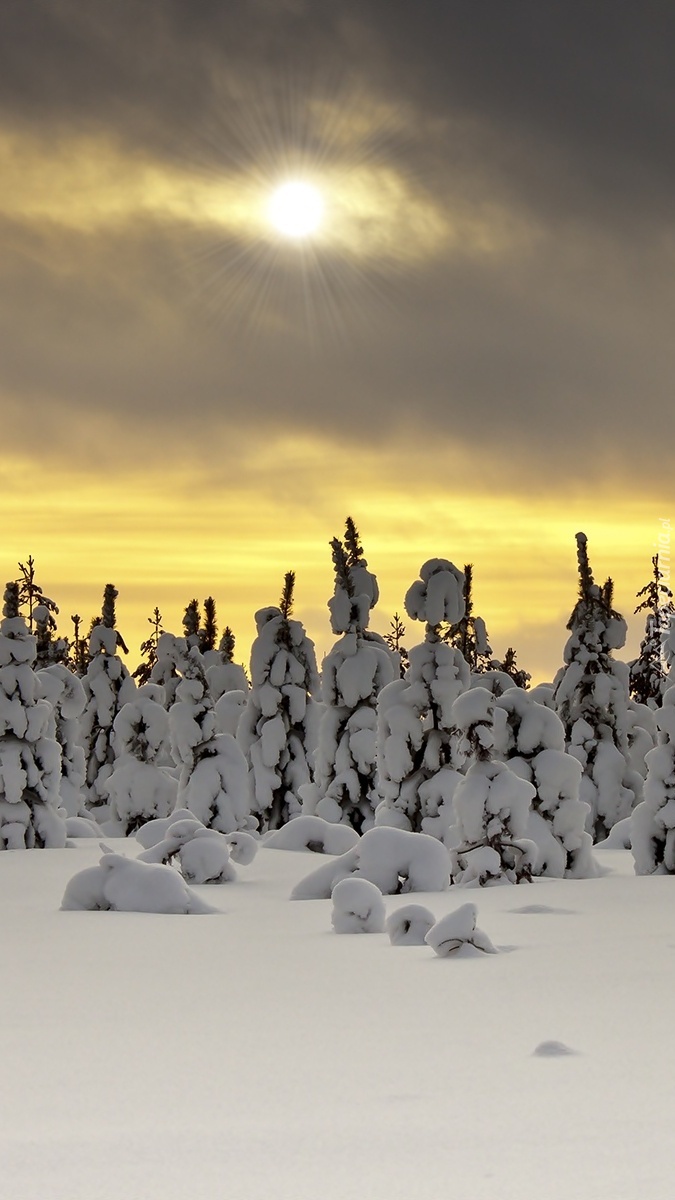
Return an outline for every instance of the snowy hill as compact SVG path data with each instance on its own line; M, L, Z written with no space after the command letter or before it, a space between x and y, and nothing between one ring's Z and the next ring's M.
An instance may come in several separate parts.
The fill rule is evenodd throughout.
M440 917L470 900L477 904L479 924L501 953L441 960L426 946L391 946L387 935L338 936L331 930L330 901L288 901L293 885L317 865L317 855L263 849L233 884L196 890L223 913L194 917L114 912L60 912L66 881L101 857L96 841L71 849L0 855L2 992L0 1014L3 1109L0 1130L3 1194L12 1200L312 1200L442 1200L633 1200L670 1198L671 1099L675 1052L671 1029L675 955L672 878L635 878L629 852L599 851L604 877L442 892L414 897ZM135 858L141 847L131 839L114 845ZM411 898L384 897L388 914Z

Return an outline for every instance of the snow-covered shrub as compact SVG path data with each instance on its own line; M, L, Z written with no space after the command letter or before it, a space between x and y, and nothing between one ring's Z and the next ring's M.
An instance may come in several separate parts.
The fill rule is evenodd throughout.
M161 686L164 691L164 705L169 711L175 701L177 689L181 678L176 668L175 657L176 638L172 633L164 632L159 635L156 645L155 658L150 674L149 682Z
M571 631L564 653L565 664L555 680L555 705L565 728L567 749L582 765L580 796L590 807L587 828L595 840L602 840L616 822L629 815L641 793L642 783L640 776L630 768L627 732L628 672L626 665L612 659L612 651L624 645L626 634L626 622L612 607L612 585L609 579L602 589L594 582L588 558L586 536L581 532L576 536L580 584L579 598L566 627Z
M60 803L70 817L86 816L84 796L85 776L85 763L84 752L80 742L79 720L86 703L85 693L80 680L63 663L57 663L36 672L41 695L52 705L55 724L55 737L61 748Z
M343 854L359 843L359 836L351 826L333 824L316 816L300 814L282 828L268 834L263 841L266 849L297 851L308 851L335 856Z
M135 837L144 849L149 849L163 840L169 827L180 820L196 819L192 813L186 808L181 808L173 811L168 817L150 820L136 831Z
M212 828L208 828L195 818L191 817L174 821L166 830L163 838L141 853L136 860L148 863L174 864L189 883L205 884L230 882L238 877L230 859L243 863L251 862L255 856L256 846L255 840L245 833L225 835ZM239 838L247 841L231 841ZM249 842L253 848L251 853Z
M348 876L356 875L373 883L385 894L444 891L449 885L450 863L448 853L443 844L429 835L411 833L393 828L373 828L364 834L357 845L343 855L333 858L297 884L292 894L291 899L328 899L336 883Z
M371 828L379 799L377 777L377 695L395 677L396 660L383 638L368 629L370 611L380 597L376 577L368 569L353 521L348 518L344 545L337 537L331 543L335 576L335 593L329 604L332 631L341 636L324 660L322 676L322 695L324 707L320 722L313 783L302 788L303 811L334 823L351 824L358 833Z
M251 689L238 728L237 737L250 765L254 811L258 816L261 830L278 829L301 810L300 789L311 782L311 765L315 748L317 715L313 698L320 689L313 642L308 638L301 622L291 619L295 575L290 571L286 576L280 607L269 607L256 612L257 635L251 651Z
M665 692L663 708L656 710L655 718L658 727L665 740L648 752L646 758L648 770L644 788L644 799L633 811L631 823L631 844L636 874L675 874L675 686Z
M342 934L377 933L384 931L385 915L385 907L381 892L377 886L365 879L352 877L344 879L337 883L331 896L333 906L331 920L335 933Z
M158 763L166 759L169 739L169 721L165 709L153 699L139 693L122 707L113 724L114 746L117 755L113 772L106 781L104 789L110 800L110 819L120 823L123 836L128 836L149 820L168 816L175 808L177 797L177 780Z
M32 667L36 653L35 638L30 635L23 619L19 614L17 583L8 583L4 596L3 619L0 625L0 849L59 848L66 844L65 823L59 809L59 794L61 779L61 749L54 736L54 720L51 705L40 697L39 682Z
M239 865L250 865L256 857L259 843L256 838L249 833L242 831L237 831L225 835L232 860Z
M439 920L426 935L425 940L438 956L445 957L456 953L465 947L471 947L485 953L497 953L496 949L485 933L476 927L477 911L475 904L465 904Z
M378 753L379 789L382 799L376 811L376 824L423 832L443 838L450 823L454 791L460 779L453 744L451 717L452 703L470 685L469 667L461 653L441 638L441 623L457 624L464 612L463 573L446 559L432 559L422 565L419 579L409 589L405 599L406 611L411 618L426 621L425 641L409 651L410 666L404 679L397 679L381 691L378 701Z
M117 653L118 646L126 652L124 641L115 627L115 602L118 593L112 584L107 584L104 591L101 622L92 629L89 639L90 662L82 680L86 701L80 724L82 743L84 748L86 771L87 807L98 821L106 818L109 810L106 784L114 768L116 757L113 734L114 721L122 707L136 695L136 684Z
M190 889L181 876L170 867L130 860L103 847L104 853L98 866L79 872L68 882L61 905L62 910L107 910L169 914L207 914L215 911Z
M434 914L424 906L417 904L406 904L399 908L388 917L385 923L385 929L389 936L391 944L396 946L407 945L424 945L427 934L434 925L436 920Z
M448 834L451 855L453 883L485 885L494 882L515 882L531 878L532 867L536 859L536 847L526 838L531 801L535 793L534 786L516 775L506 764L492 759L495 737L495 699L486 689L474 688L457 698L453 706L452 717L457 732L459 753L474 759L456 790L454 798L455 822Z
M177 859L181 873L186 881L193 884L220 884L235 880L237 876L230 857L230 850L226 836L213 829L207 829L199 832L182 846L177 853Z
M534 874L558 877L568 876L579 878L594 877L599 872L592 854L592 839L586 829L589 806L578 798L582 770L579 761L564 750L564 727L556 713L533 699L531 694L513 686L495 701L495 709L504 714L506 719L498 738L497 753L519 777L533 784L536 789L528 819L526 836L537 845L538 855L532 866Z
M247 765L243 752L230 734L218 734L214 705L209 692L200 651L194 646L188 648L184 639L174 639L171 654L182 677L176 692L176 700L168 713L174 759L180 768L177 804L186 808L204 824L224 833L253 828L256 822L251 815L251 800Z

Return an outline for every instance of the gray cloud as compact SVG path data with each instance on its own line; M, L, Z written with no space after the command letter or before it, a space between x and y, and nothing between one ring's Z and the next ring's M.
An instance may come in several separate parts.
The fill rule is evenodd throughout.
M58 444L60 414L83 428L102 417L131 431L158 428L165 446L183 444L187 429L282 431L292 425L337 439L357 434L371 443L404 435L411 446L460 444L521 473L528 446L536 452L527 474L537 476L541 454L563 480L584 476L591 458L609 472L628 459L644 470L654 452L654 426L665 436L673 424L670 384L675 366L667 316L672 307L672 117L675 86L668 57L675 16L669 5L651 4L621 12L615 4L482 2L480 6L370 0L343 4L122 0L96 7L78 0L5 4L0 42L0 119L8 129L52 131L55 139L90 127L141 158L154 157L208 177L226 169L255 169L257 156L278 153L287 137L311 158L330 125L304 108L306 94L355 112L378 104L395 117L356 133L337 115L324 152L395 168L416 194L430 196L441 212L499 209L521 230L488 253L460 244L440 244L435 257L401 265L332 256L329 248L304 279L282 256L267 275L264 253L174 218L127 220L114 227L78 231L31 219L6 219L0 226L0 337L5 347L0 382L7 399L49 403Z

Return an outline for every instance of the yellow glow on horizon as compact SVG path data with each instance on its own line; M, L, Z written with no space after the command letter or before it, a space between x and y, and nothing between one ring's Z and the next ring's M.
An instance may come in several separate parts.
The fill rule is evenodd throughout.
M345 515L352 514L359 528L367 558L380 583L381 599L371 626L384 633L395 610L404 617L409 645L423 637L423 628L405 617L402 599L424 560L437 556L474 564L476 611L485 618L496 657L514 644L521 664L538 679L550 677L561 661L566 622L576 598L575 534L579 528L588 533L592 567L599 583L610 573L616 581L616 604L629 620L631 635L625 658L634 653L643 631L641 618L631 618L635 593L647 580L662 513L656 498L624 499L595 490L562 497L542 495L536 507L525 496L485 491L464 482L442 484L432 474L412 492L406 484L405 451L355 451L334 471L335 448L314 438L295 443L290 439L249 454L243 472L226 483L195 471L172 474L170 485L159 476L126 473L111 489L104 475L82 474L64 482L57 464L43 467L39 493L26 487L28 464L0 463L0 498L5 516L4 577L13 578L18 560L35 557L39 583L61 605L60 630L70 633L70 614L78 611L86 623L99 612L104 584L111 581L119 588L118 626L131 648L130 665L136 666L139 642L148 635L147 618L158 604L167 629L181 633L181 616L189 600L216 597L220 627L230 623L237 638L237 659L247 663L257 609L277 602L286 570L297 573L296 616L304 621L321 657L333 642L326 605L333 585L329 540L343 533ZM208 497L208 519L193 499L200 491ZM299 478L295 491L284 485L297 464ZM364 488L363 479L378 477L377 495ZM303 472L312 454L314 486Z

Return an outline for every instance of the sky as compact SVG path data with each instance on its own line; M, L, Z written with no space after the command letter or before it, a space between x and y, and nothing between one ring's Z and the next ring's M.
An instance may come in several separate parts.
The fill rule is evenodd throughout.
M256 609L278 601L285 571L296 570L296 610L322 654L331 644L326 601L333 591L329 541L352 515L382 594L371 624L383 633L427 557L474 564L476 611L485 618L496 657L512 644L535 679L551 678L560 663L576 589L575 532L585 530L596 577L616 579L616 605L629 617L659 547L664 565L675 505L672 478L675 282L673 9L670 4L526 0L227 0L5 0L0 11L0 487L5 578L32 553L41 585L60 605L62 630L75 610L89 623L108 581L117 585L119 625L135 662L155 604L174 633L190 598L216 597L220 625L233 626L239 659L247 661ZM280 183L301 178L322 195L323 221L312 237L290 240L270 224L269 200ZM635 652L642 626L635 618L627 649ZM409 645L424 633L407 620Z

